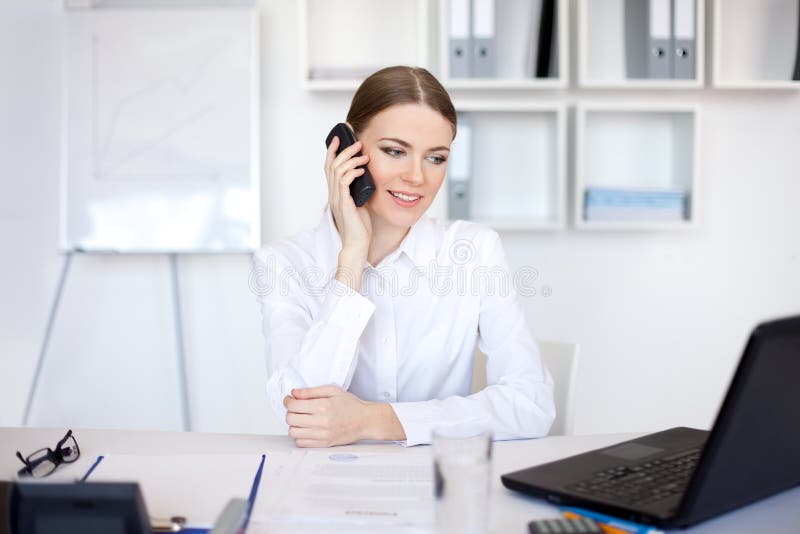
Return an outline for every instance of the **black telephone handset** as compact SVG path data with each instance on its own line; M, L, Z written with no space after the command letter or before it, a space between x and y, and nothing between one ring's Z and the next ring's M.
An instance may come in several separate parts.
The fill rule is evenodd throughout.
M349 186L351 195L354 199L355 205L359 207L364 205L375 191L374 181L368 169L364 164L355 168L364 168L365 172L353 180ZM334 136L339 137L339 145L336 152L337 156L343 150L356 142L356 139L353 132L347 124L343 123L338 123L331 131L328 135L325 142L327 148L331 143ZM358 157L362 155L361 150L352 157Z

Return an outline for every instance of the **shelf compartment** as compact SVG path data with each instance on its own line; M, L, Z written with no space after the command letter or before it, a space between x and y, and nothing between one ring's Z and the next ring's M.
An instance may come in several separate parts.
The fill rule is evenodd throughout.
M662 5L666 10L663 28L655 30L666 32L670 40L655 42L650 40L650 2L646 0L578 0L578 84L582 87L626 89L690 89L703 87L704 82L705 32L705 0L672 0L659 0L655 5ZM650 65L653 46L657 44L663 45L660 50L667 55L664 69ZM677 48L690 55L680 60L676 54Z
M685 228L695 225L698 202L696 187L697 173L699 110L696 106L669 106L651 107L628 105L589 104L576 107L576 146L574 204L574 223L577 228L630 229ZM675 208L676 196L680 193L685 195L685 209L676 214ZM588 207L587 196L595 195Z
M448 89L483 90L510 89L539 89L562 88L567 86L569 52L568 48L569 4L567 0L556 0L554 4L555 22L552 27L553 38L549 41L553 51L548 57L550 65L547 76L536 77L542 9L543 2L539 0L477 0L476 5L493 5L493 19L488 23L493 29L492 51L494 59L491 76L484 76L482 71L465 75L451 64L451 37L455 24L452 10L455 5L460 14L473 0L441 0L439 14L439 43L441 76L442 82ZM468 30L469 24L464 28L464 20L460 18L462 30L456 29L456 35ZM482 13L481 8L475 8L476 12Z
M800 77L800 60L799 25L800 14L797 0L742 0L722 2L718 0L714 3L714 55L713 68L714 86L721 88L760 89L800 89Z
M416 0L405 2L396 2L388 0L299 0L299 40L301 81L304 88L321 91L334 91L355 90L364 78L381 68L396 65L405 65L429 68L430 0Z
M459 134L452 149L447 177L440 193L445 202L444 212L450 218L463 218L485 224L499 230L541 230L562 228L564 224L565 187L566 111L563 106L544 106L537 104L505 104L485 102L456 103L459 116ZM463 153L468 153L468 182L458 181L464 175ZM467 192L466 201L456 196L459 192ZM468 210L468 215L463 217L464 209Z

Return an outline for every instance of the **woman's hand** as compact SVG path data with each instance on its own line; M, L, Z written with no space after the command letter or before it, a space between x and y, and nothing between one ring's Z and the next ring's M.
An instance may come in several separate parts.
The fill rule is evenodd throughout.
M349 444L364 439L393 440L405 440L405 433L390 404L366 402L334 385L313 388L294 389L291 396L285 397L284 404L287 409L286 423L290 426L289 435L295 442L298 447L326 447Z
M345 149L337 156L336 152L341 140L336 136L328 147L325 163L325 170L329 192L329 201L338 230L342 240L342 250L351 255L367 257L372 231L370 216L365 206L357 208L349 190L350 184L358 177L364 174L365 168L355 168L362 165L366 165L369 160L369 156L352 157L362 148L362 143L358 141Z

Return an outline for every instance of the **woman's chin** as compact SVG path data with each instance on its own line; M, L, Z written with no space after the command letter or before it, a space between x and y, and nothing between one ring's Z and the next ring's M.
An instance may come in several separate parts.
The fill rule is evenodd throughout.
M428 206L422 204L409 208L395 206L381 206L381 209L372 211L372 214L378 216L392 226L405 227L409 227L415 224L425 212Z

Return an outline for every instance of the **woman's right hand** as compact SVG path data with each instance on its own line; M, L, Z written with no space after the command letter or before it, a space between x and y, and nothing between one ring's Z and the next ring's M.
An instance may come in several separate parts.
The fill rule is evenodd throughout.
M325 170L329 192L329 201L336 225L342 240L342 250L349 254L366 258L370 243L372 230L370 216L366 207L357 207L350 193L349 187L353 180L365 172L364 168L356 169L357 166L365 165L369 160L369 156L352 157L362 148L362 143L358 141L345 149L337 156L336 151L340 142L338 136L333 139L328 148L325 163Z

